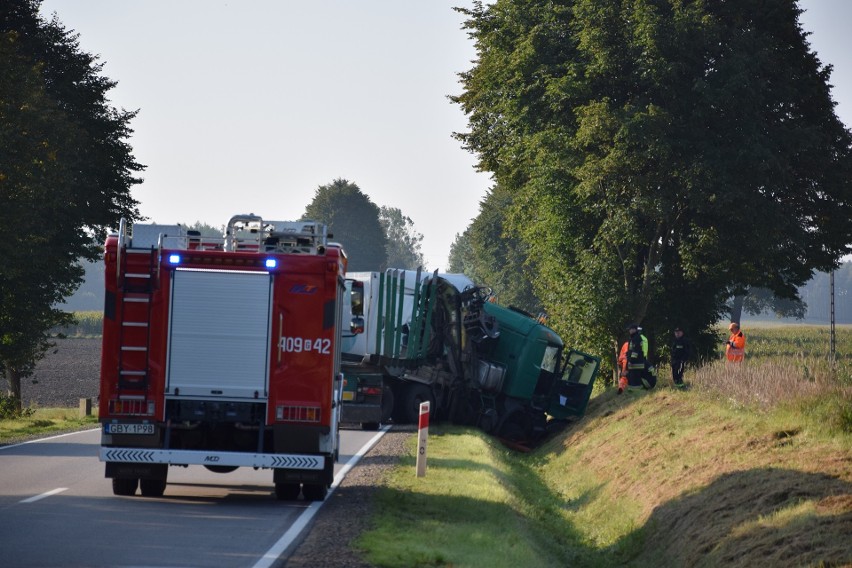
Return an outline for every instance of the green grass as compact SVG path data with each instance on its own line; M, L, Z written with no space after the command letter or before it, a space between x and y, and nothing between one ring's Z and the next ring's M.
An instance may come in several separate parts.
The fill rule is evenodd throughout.
M430 427L427 475L421 478L415 476L414 437L410 441L411 454L403 459L378 497L376 529L363 536L359 546L371 551L370 562L380 566L483 566L513 568L517 566L546 567L565 564L566 558L558 544L540 537L538 507L530 506L529 499L518 497L519 485L526 475L526 466L517 461L513 453L479 432L439 425ZM534 491L546 492L546 488L539 486ZM524 482L535 481L533 476Z
M852 450L852 387L848 377L852 332L838 338L838 364L830 365L820 353L824 343L820 329L752 329L748 337L755 350L744 364L732 368L720 362L687 373L690 391L672 390L666 376L657 391L616 395L613 390L597 392L584 419L530 454L514 453L489 436L474 430L440 426L429 440L429 468L426 478L415 478L415 438L410 440L409 453L384 482L371 529L356 542L370 563L382 567L425 566L530 566L791 565L838 565L852 558L852 545L847 538L852 509L852 473L847 466Z
M0 445L5 445L59 433L96 427L98 423L96 416L79 417L79 410L75 408L36 408L31 415L0 420Z
M813 418L786 405L757 412L710 397L699 389L685 392L664 388L654 392L618 396L610 392L595 400L586 419L528 455L511 451L489 436L475 430L438 426L428 445L428 470L425 478L415 477L415 438L410 439L409 452L380 488L373 527L356 542L370 563L382 567L433 566L591 566L727 565L728 557L743 556L739 565L760 565L764 554L790 554L804 565L835 561L852 556L852 546L844 536L852 509L852 501L841 497L852 489L852 474L844 464L852 450L852 435L818 428Z
M661 376L661 387L652 392L617 395L611 390L597 390L584 419L530 454L516 453L479 431L433 424L428 445L428 470L425 478L415 477L416 438L409 439L409 450L379 489L371 528L356 541L370 563L380 567L449 566L592 566L842 565L852 557L848 531L852 517L852 471L848 466L852 448L852 388L848 375L852 334L837 338L844 351L836 366L827 364L820 352L824 338L811 338L809 329L746 329L753 349L744 364L733 368L720 362L686 373L692 389L680 392L667 387L668 378ZM96 425L96 418L77 419L77 409L39 409L34 416L18 421L0 421L0 442Z

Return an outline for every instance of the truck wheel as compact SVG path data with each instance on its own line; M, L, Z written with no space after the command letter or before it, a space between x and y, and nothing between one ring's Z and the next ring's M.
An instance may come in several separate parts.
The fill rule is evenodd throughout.
M430 401L430 413L434 413L436 409L434 407L435 403L433 399L431 390L428 386L421 384L412 384L407 386L404 392L404 404L402 409L404 422L416 424L419 423L420 403Z
M531 424L528 416L522 412L515 412L504 419L499 431L499 437L514 442L523 442L527 441L531 438L532 430Z
M311 501L323 501L327 495L328 487L324 484L304 484L303 489L303 494L306 500Z
M480 429L487 433L491 434L498 422L498 416L496 410L489 408L480 415L478 422Z
M131 479L113 478L112 481L113 491L114 495L123 496L131 496L135 495L139 483L139 479Z
M205 468L212 472L217 473L223 473L221 474L233 472L239 468L239 466L224 466L204 465Z
M142 496L149 497L161 497L164 493L167 483L166 479L141 479L139 483Z
M290 501L298 499L300 492L300 483L286 483L280 482L275 484L275 495L277 500L283 500Z

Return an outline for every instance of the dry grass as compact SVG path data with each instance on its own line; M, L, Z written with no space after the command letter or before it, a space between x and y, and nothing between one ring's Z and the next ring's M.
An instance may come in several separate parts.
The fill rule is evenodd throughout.
M852 387L846 386L839 380L837 369L824 359L801 357L788 358L768 358L752 360L737 364L718 361L695 371L690 381L694 388L720 399L725 399L737 405L767 410L802 399L811 399L819 397L852 396Z
M716 376L708 375L706 387L712 398L697 388L683 393L669 388L626 396L608 393L593 400L582 427L551 443L543 473L548 485L568 504L564 512L570 525L584 528L586 538L602 555L592 554L585 565L670 566L798 566L841 565L852 560L852 547L846 537L852 529L852 459L849 434L818 433L814 428L816 420L785 408L807 399L782 394L771 397L765 391L761 400L774 400L774 409L754 412L746 396L732 406L733 397L721 390L725 386L712 380L734 380L722 371ZM799 392L813 393L810 385Z

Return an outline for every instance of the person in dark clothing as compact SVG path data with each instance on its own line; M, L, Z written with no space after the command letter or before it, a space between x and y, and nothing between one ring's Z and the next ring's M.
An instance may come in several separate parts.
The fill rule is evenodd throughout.
M648 359L648 340L642 332L642 328L636 324L630 324L627 326L629 334L624 355L627 383L627 387L651 389L656 385L656 371ZM624 390L621 386L619 393Z
M671 344L671 364L673 381L675 386L679 388L684 388L685 384L683 380L684 371L691 354L691 344L680 327L675 327L674 332L674 338Z

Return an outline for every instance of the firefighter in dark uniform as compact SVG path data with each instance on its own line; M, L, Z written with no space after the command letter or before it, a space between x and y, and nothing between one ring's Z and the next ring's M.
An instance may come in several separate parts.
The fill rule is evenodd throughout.
M683 380L684 371L691 354L691 345L688 339L685 337L684 332L681 327L674 327L674 338L671 344L671 362L672 376L674 384L677 388L685 388L685 384Z
M633 388L639 388L652 389L656 384L656 374L655 370L648 360L648 341L638 324L629 324L628 327L629 336L627 342L626 362L627 378L628 387Z

